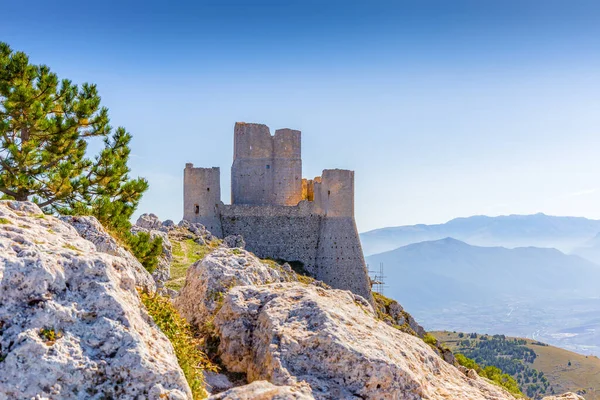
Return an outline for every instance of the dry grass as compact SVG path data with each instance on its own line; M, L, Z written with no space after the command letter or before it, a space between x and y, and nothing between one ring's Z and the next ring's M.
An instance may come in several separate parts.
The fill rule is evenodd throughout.
M568 391L575 392L579 390L586 390L583 396L587 400L600 400L600 358L593 356L586 356L553 346L544 346L536 345L537 341L527 339L523 339L527 341L526 347L532 349L536 354L536 359L530 366L539 371L543 372L546 377L555 390L555 394L561 394ZM439 340L447 344L451 350L455 350L459 341L466 339L473 340L468 338L466 332L464 338L459 338L457 332L432 332ZM571 366L568 365L570 360Z
M205 245L199 245L191 239L187 239L180 241L171 239L173 259L170 270L171 279L167 282L166 286L171 289L179 291L182 288L185 282L186 273L188 268L197 261L201 259L218 247L219 241L215 240Z

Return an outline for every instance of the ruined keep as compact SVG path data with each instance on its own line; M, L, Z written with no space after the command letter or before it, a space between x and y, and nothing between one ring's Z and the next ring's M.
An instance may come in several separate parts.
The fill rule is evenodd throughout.
M216 236L242 235L246 243L246 248L262 258L280 259L302 263L305 269L316 278L336 288L349 290L371 300L371 286L354 218L354 171L340 169L324 170L322 176L308 180L302 178L301 143L301 131L287 129L278 129L273 136L266 125L237 122L234 131L234 158L231 170L231 205L224 205L221 200L219 168L196 168L189 162L184 169L184 220L202 223Z

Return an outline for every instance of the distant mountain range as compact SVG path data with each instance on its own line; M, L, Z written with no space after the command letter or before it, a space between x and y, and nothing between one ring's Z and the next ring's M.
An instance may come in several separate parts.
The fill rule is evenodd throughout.
M485 247L473 246L452 238L446 238L441 240L422 242L404 246L394 250L367 257L367 261L373 268L384 262L386 279L390 287L388 294L393 298L397 299L410 310L426 307L444 307L448 302L471 303L493 303L519 300L594 297L600 297L600 266L575 255L567 255L555 249L528 247L509 249L501 247Z
M453 238L446 238L438 240L419 242L367 257L367 262L373 271L383 262L386 286L385 295L396 299L420 321L426 329L439 329L488 332L533 337L574 350L600 354L600 266L575 255L567 255L553 248L522 247L510 249L501 247L483 247L471 245ZM567 226L568 219L562 220L565 226L554 236L563 240L572 229ZM597 221L574 219L574 224L587 225ZM548 221L547 216L532 216ZM495 227L487 231L503 232ZM524 236L528 231L521 230L519 235Z
M563 217L549 216L541 213L532 215L513 215L493 217L483 216L475 216L464 218L457 218L443 224L427 225L422 224L416 225L383 228L370 231L361 234L361 240L365 256L392 250L413 243L435 240L451 237L465 242L472 245L485 246L501 246L510 248L528 246L555 248L567 253L587 243L600 232L600 220L592 220L580 217ZM600 257L600 239L598 239L598 253Z

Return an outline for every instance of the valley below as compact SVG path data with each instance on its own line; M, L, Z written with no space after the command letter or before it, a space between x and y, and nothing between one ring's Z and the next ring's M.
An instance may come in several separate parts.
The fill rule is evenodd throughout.
M600 266L595 258L583 256L595 255L600 247L597 232L600 227L597 221L583 218L559 217L538 214L526 216L478 217L460 218L441 225L420 225L381 229L362 234L367 262L373 271L383 265L385 294L396 299L420 321L427 330L444 330L509 335L537 340L585 355L600 355ZM379 249L388 249L376 254L372 253Z
M600 299L573 300L566 303L557 301L548 301L544 304L529 303L525 301L492 305L450 304L441 310L426 309L413 305L405 305L427 330L446 330L464 332L478 332L490 334L504 334L510 336L522 337L543 342L584 355L593 355L600 356Z

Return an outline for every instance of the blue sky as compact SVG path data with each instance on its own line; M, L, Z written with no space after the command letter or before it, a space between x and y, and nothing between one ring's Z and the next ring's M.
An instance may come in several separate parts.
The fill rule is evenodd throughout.
M29 54L33 62L47 64L60 76L78 82L96 82L115 126L125 126L133 135L132 174L147 177L151 185L138 210L178 221L182 215L182 170L187 161L199 166L221 166L223 201L229 202L229 170L232 159L234 121L263 122L273 129L286 127L303 130L304 176L314 177L324 168L346 168L356 170L356 211L359 230L402 224L443 222L454 217L477 214L544 213L600 218L600 3L592 1L422 1L318 1L76 2L0 2L5 17L0 28L0 39Z

